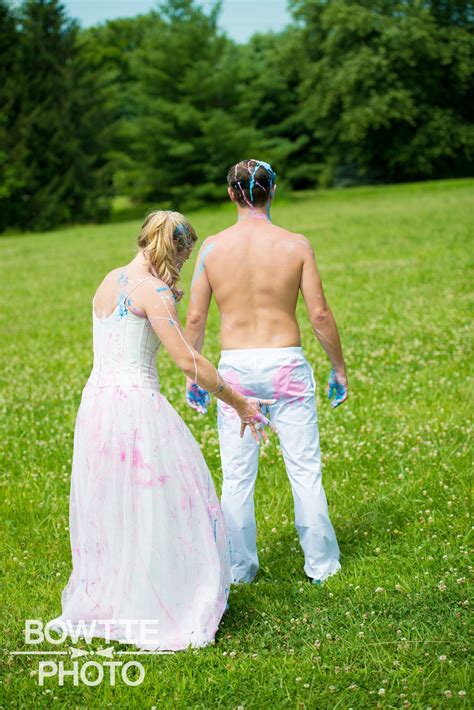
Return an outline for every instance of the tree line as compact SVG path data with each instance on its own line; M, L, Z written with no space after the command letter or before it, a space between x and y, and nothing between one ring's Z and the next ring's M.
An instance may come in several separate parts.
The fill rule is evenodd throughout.
M124 193L137 202L149 201L181 210L222 198L224 178L230 165L244 158L259 157L273 164L282 183L294 189L465 176L471 174L474 149L473 12L471 3L458 0L289 0L293 21L282 33L257 33L245 44L234 43L218 27L220 2L207 12L194 0L164 0L149 14L112 21L84 30L69 16L60 0L25 0L15 9L7 0L0 0L0 228L41 230L63 223L108 219L112 196Z

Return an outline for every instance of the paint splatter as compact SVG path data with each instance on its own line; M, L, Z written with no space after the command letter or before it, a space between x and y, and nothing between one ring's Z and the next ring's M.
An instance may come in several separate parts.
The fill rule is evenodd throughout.
M235 372L231 371L222 373L222 375L226 381L228 383L238 392L243 395L252 397L256 396L254 392L242 386L238 375ZM220 401L220 412L225 416L233 417L237 417L238 415L235 409L222 401Z
M206 259L209 254L215 247L215 243L211 243L206 246L202 251L200 257L199 263L194 274L191 285L191 289L192 289L200 275L202 274L205 269L205 263Z
M347 396L347 390L345 386L338 381L335 369L333 368L331 371L328 383L328 399L331 399L334 394L334 398L331 403L331 407L335 408L344 402Z
M272 379L272 383L274 390L274 396L277 400L281 398L288 399L294 399L299 402L303 401L305 395L307 391L307 384L304 382L294 377L295 370L302 366L300 362L293 362L280 366Z
M238 188L244 201L251 210L255 210L253 190L256 185L267 195L266 210L266 216L270 221L270 204L276 179L276 174L270 164L264 161L260 161L255 159L250 159L245 166L249 174L248 182L249 200L242 185L243 178L238 180L237 170L239 166L244 166L243 162L235 166L234 179L232 186L234 188ZM260 168L264 169L267 175L268 183L268 189L261 184L256 178L256 174ZM251 168L251 162L253 165Z

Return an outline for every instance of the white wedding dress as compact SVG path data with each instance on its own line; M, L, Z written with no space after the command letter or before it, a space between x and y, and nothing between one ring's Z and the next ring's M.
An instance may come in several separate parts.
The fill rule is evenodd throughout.
M230 583L229 548L225 524L210 473L197 443L181 418L160 391L155 361L160 342L148 319L139 317L128 308L129 291L108 318L99 319L93 310L94 366L83 392L75 426L70 503L70 533L73 570L62 595L62 614L49 624L54 628L67 621L76 631L84 620L95 636L115 639L131 643L144 650L175 650L206 645L213 641L218 625L226 607ZM140 621L150 622L144 629Z

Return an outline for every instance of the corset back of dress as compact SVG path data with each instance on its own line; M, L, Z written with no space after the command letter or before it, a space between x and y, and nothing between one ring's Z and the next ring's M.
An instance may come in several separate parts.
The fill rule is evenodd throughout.
M110 316L104 319L99 319L96 315L92 304L94 364L88 382L98 387L111 386L134 386L159 389L159 382L156 367L156 356L160 342L149 321L146 317L139 317L128 308L125 301L121 302Z

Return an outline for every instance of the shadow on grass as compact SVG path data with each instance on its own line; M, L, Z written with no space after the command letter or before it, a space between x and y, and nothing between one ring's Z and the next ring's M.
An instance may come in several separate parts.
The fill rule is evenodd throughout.
M399 546L406 546L406 528L413 520L414 514L400 508L397 501L371 501L359 506L343 524L335 524L337 538L341 554L341 565L354 560L360 561L364 556L372 556L375 545L385 548L388 546L392 549ZM260 568L256 580L268 582L283 582L295 577L295 569L298 578L306 578L303 568L304 562L303 554L299 541L295 540L297 535L293 520L281 533L269 542L260 542L259 549Z

